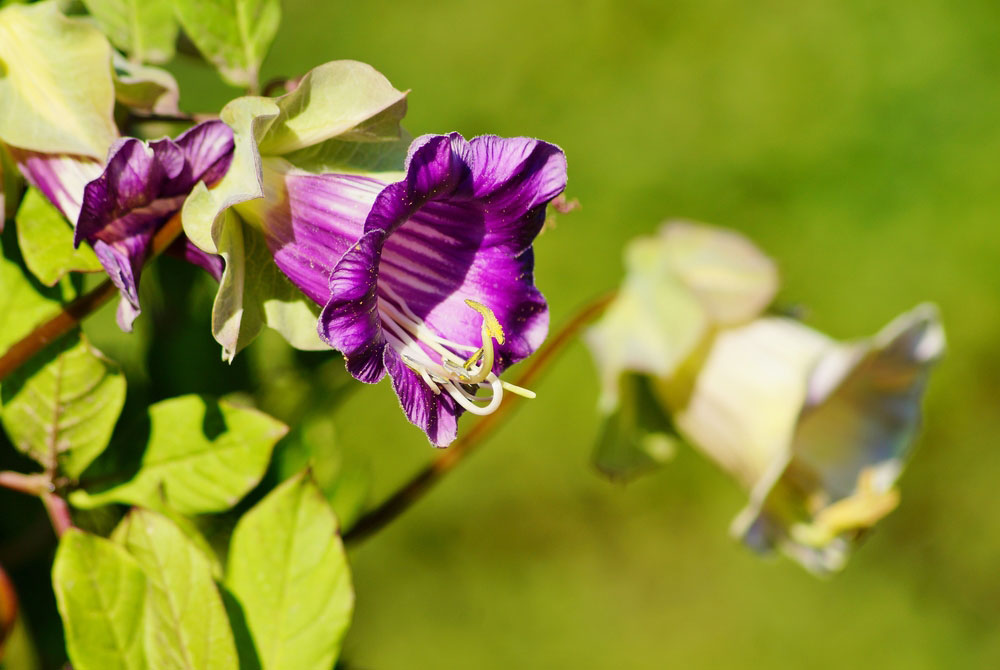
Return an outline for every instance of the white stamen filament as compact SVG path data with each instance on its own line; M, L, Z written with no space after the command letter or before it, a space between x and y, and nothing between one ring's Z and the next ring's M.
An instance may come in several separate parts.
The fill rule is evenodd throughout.
M470 303L470 307L483 314L482 346L478 348L451 341L436 334L410 309L403 298L383 284L379 284L378 307L387 341L400 355L404 363L418 374L431 391L436 395L446 392L463 408L473 414L486 415L493 413L501 404L504 390L529 398L535 398L534 392L501 380L492 371L495 359L494 337L503 342L503 334L498 325L491 326L486 315L496 325L492 312L477 303ZM490 389L490 394L476 395L477 389ZM440 356L440 363L433 359L428 349ZM474 352L465 360L458 352Z

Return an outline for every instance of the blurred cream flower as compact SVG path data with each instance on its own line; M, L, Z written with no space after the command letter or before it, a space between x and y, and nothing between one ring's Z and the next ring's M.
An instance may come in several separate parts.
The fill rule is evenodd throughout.
M763 317L749 324L719 333L699 365L656 380L657 391L682 436L736 478L749 491L750 503L734 520L732 532L760 552L778 548L814 573L827 573L842 568L853 540L895 508L899 498L895 484L919 426L921 401L930 369L944 351L945 339L936 308L926 303L898 317L873 338L851 343L839 343L795 320Z
M718 329L745 323L757 316L772 300L779 284L775 264L742 235L721 228L682 221L667 222L655 236L636 238L625 251L626 276L623 285L601 319L585 335L600 372L602 387L600 408L606 419L595 452L595 465L607 475L616 479L630 479L668 460L674 451L673 429L643 375L668 378L694 358Z
M683 221L674 221L664 224L657 235L637 238L628 245L625 254L626 276L618 294L601 319L587 332L586 337L600 372L602 383L601 409L610 410L617 404L619 378L627 371L663 376L671 374L714 329L744 323L758 315L773 299L778 283L777 271L772 261L742 235L722 228Z
M895 483L919 425L921 399L930 369L944 351L944 336L935 306L922 305L896 319L872 339L842 344L792 319L760 316L777 291L775 264L742 235L719 228L685 222L666 223L657 236L636 239L626 250L626 277L614 302L586 336L602 378L601 408L607 417L594 457L599 468L614 478L629 479L667 460L678 434L728 472L749 492L750 502L733 523L733 533L758 551L781 550L815 573L826 573L842 568L852 543L899 503Z

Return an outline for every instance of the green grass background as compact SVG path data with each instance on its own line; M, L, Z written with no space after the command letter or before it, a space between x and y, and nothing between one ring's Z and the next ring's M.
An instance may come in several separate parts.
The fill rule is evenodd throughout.
M264 73L293 75L327 59L352 58L371 63L401 89L412 89L407 125L413 134L452 131L536 136L561 145L569 156L569 193L584 205L537 242L537 282L550 300L555 325L588 298L618 283L624 242L673 216L729 225L748 234L778 261L783 277L782 300L806 306L808 323L839 337L865 336L921 300L941 305L950 342L950 353L931 381L925 431L902 481L903 505L881 525L838 577L818 581L787 561L762 561L728 539L727 524L744 502L738 489L710 464L685 451L666 469L625 488L600 480L589 464L597 386L588 353L576 344L538 387L539 398L524 408L480 452L396 524L351 553L359 605L344 657L357 668L1000 668L1000 411L1000 123L1000 5L986 1L772 0L421 2L285 2L285 19ZM387 383L355 392L334 416L341 441L373 452L376 499L434 454L421 435L403 421Z
M841 574L823 582L785 560L761 560L728 538L727 526L744 501L735 484L689 450L661 471L624 488L599 479L588 460L596 429L597 380L586 350L575 344L537 387L538 394L472 458L394 525L349 553L359 602L344 654L348 667L368 669L517 668L1000 668L1000 411L1000 230L1000 86L1000 5L986 0L947 1L773 0L418 2L327 2L284 0L284 21L263 75L297 75L326 60L349 58L370 62L401 89L412 89L406 126L414 134L452 131L536 136L563 146L569 158L569 194L584 205L537 241L537 282L550 300L554 325L620 279L622 246L670 217L685 217L734 227L750 236L778 261L783 276L782 303L803 305L808 323L843 338L867 335L919 301L933 300L942 307L951 350L930 383L925 430L902 481L903 505L877 528ZM324 375L343 380L333 356L282 358L271 337L225 368L207 330L206 290L186 308L158 290L181 267L164 260L143 287L148 312L131 338L116 333L109 307L87 328L96 342L127 367L132 414L148 400L190 391L221 393L249 387L264 407L294 420L296 392ZM373 501L383 497L436 453L403 418L388 384L358 388L330 408L339 447L370 460ZM231 95L208 69L179 61L184 107L215 111ZM295 368L286 389L272 373L277 359ZM41 647L56 642L36 625Z

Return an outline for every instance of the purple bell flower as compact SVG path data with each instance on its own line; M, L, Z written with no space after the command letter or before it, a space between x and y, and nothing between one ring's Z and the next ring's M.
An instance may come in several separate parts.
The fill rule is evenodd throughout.
M486 415L498 407L505 390L532 396L530 392L499 380L502 370L535 352L547 334L549 316L546 302L534 285L532 243L544 224L546 205L566 188L566 160L559 147L534 139L481 136L468 141L454 133L417 138L410 146L403 181L388 183L366 176L339 174L309 175L286 167L282 175L285 198L271 198L252 218L263 229L277 266L310 298L323 307L318 325L319 337L345 355L348 371L361 382L376 383L388 373L408 419L423 430L434 445L445 446L456 438L457 418L464 410Z

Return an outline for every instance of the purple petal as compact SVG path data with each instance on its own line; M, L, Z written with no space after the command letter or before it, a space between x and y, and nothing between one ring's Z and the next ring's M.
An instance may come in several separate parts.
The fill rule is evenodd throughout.
M547 305L533 284L533 256L527 248L544 221L544 206L565 186L565 160L560 149L540 141L523 139L475 138L470 144L454 134L416 139L408 159L406 180L386 187L377 197L365 225L365 231L382 230L388 234L378 255L369 255L369 267L343 261L334 271L330 286L333 297L321 317L321 334L334 348L348 340L357 346L358 331L338 333L343 324L356 324L372 307L371 300L361 303L337 297L355 282L365 282L365 296L379 283L404 298L416 315L441 336L461 344L479 346L482 318L464 303L468 298L491 308L507 333L507 341L500 347L495 372L531 354L544 340L548 323ZM495 158L500 165L480 164ZM369 332L368 339L376 340L375 332Z
M307 296L319 305L325 305L330 298L330 277L334 267L347 250L362 236L366 217L376 196L386 184L372 178L349 175L313 175L291 174L284 177L287 201L268 209L262 227L276 264Z
M217 282L221 280L225 265L221 256L205 252L192 243L187 237L181 236L167 248L166 253L174 257L188 262L201 268L211 275Z
M416 373L405 365L398 354L390 347L385 347L384 364L392 380L393 388L409 421L423 430L433 445L440 447L447 446L457 437L457 418L461 414L461 410L450 396L444 393L435 395Z
M79 216L85 185L100 175L102 168L100 162L89 157L59 154L48 154L9 147L10 152L27 182L40 190L51 203L56 206L69 221L75 224Z
M231 162L233 146L232 130L220 121L211 121L199 125L185 132L175 140L165 139L146 144L132 137L120 140L112 147L103 174L86 185L75 233L75 244L85 240L97 248L99 243L106 249L97 256L121 291L120 323L130 324L139 311L137 286L150 241L157 231L179 210L192 187L201 180L211 185L223 175ZM190 248L182 251L181 255L216 275L220 276L221 260L211 260Z
M374 281L370 281L378 262L378 257L384 236L383 231L374 230L367 233L344 254L337 266L337 273L331 277L329 289L330 297L320 316L320 334L329 333L328 343L345 355L348 370L359 380L368 383L378 382L384 377L383 352L386 347L386 341L382 331L377 303L377 293Z
M121 297L117 313L118 326L125 332L131 332L134 320L140 312L138 295L137 266L132 259L144 257L152 235L130 237L121 245L112 246L98 239L93 246L95 253L112 282L119 290Z

